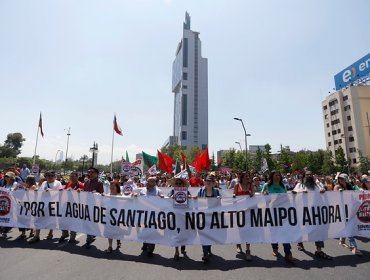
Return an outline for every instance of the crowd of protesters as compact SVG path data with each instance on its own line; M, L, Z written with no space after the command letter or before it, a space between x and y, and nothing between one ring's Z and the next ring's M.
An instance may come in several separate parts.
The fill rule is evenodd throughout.
M221 198L220 190L229 190L233 197L240 196L253 196L257 193L268 195L272 193L284 193L313 192L365 190L370 190L370 174L358 176L341 173L330 176L321 176L314 174L307 168L299 174L282 174L278 171L271 171L268 176L264 175L242 172L227 174L219 174L215 172L197 173L193 175L178 177L171 175L148 174L142 178L130 178L126 175L114 174L104 174L94 167L89 168L86 176L82 176L77 172L71 172L66 181L64 177L52 171L44 172L37 177L33 176L25 164L22 169L16 166L0 172L0 187L12 190L38 191L67 190L79 192L92 192L102 195L113 196L144 196L173 197L174 192L171 187L177 186L188 187L199 187L198 195L193 196L188 192L189 199L216 197ZM28 239L27 243L32 244L40 241L40 229L31 229L19 228L20 235L15 240L24 240ZM353 254L361 256L362 252L358 248L354 237L348 237L349 245L345 243L345 238L340 238L339 245L350 248ZM58 242L76 243L76 232L63 230ZM324 241L315 241L316 248L315 257L327 260L332 260L330 256L323 251ZM290 243L283 243L285 261L290 262L298 261L292 256ZM245 260L252 260L250 246L247 242L245 254L241 244L237 244L236 251L245 255ZM202 245L203 253L202 261L207 262L212 254L210 245ZM143 243L142 250L152 257L156 244L149 243ZM82 247L89 248L95 240L95 236L87 235L86 242ZM280 254L278 244L272 244L272 255L276 257ZM1 237L6 238L11 228L7 227L1 227ZM113 240L108 238L108 248L104 251L110 254L113 250ZM174 260L180 260L179 248L175 247ZM53 239L53 229L50 229L45 239ZM300 251L305 250L303 243L298 243L296 248ZM181 245L181 254L186 255L186 247ZM117 251L121 246L121 241L117 240ZM29 236L25 233L29 230Z

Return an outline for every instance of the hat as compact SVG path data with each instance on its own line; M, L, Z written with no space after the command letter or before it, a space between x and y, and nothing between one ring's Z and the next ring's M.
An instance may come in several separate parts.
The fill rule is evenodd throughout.
M148 182L149 181L157 181L157 178L155 176L152 176L148 177L146 181Z
M348 175L344 173L342 173L338 175L338 178L347 179L348 177Z
M15 179L15 173L13 172L8 172L4 175L9 177L11 177L9 178Z
M206 179L205 180L205 181L209 181L213 182L214 180L214 176L210 175L207 175Z
M189 184L188 180L184 179L186 178L178 177L174 177L168 180L168 181L171 186L175 186L175 184L178 180L182 181L184 186L187 187L189 186Z

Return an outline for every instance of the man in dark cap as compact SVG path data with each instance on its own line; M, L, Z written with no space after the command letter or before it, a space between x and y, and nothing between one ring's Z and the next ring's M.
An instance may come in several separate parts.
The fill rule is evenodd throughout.
M93 167L90 167L87 172L88 176L89 179L84 183L84 191L89 192L98 193L102 194L104 191L103 184L98 178L99 170ZM95 236L91 235L88 234L87 237L86 242L84 245L85 248L90 248L91 244L95 241Z

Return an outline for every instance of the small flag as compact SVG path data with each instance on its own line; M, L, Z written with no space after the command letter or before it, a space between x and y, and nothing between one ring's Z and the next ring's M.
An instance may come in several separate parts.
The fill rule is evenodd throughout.
M116 117L116 115L114 115L114 122L113 120L114 127L114 131L118 134L122 136L123 136L122 130L121 129L118 125Z
M142 152L143 160L145 164L149 167L150 167L154 164L157 164L158 162L158 158L154 156L147 154L144 152Z
M149 168L147 172L152 176L154 176L158 174L155 163L154 165L153 165Z
M130 162L127 150L126 153L126 157L125 161L128 162Z
M42 124L42 116L40 111L39 123L38 126L39 127L41 136L44 137L44 134Z
M174 160L166 154L162 153L158 150L158 158L160 169L167 172L169 174L171 174L173 170L173 169L172 165L174 164Z

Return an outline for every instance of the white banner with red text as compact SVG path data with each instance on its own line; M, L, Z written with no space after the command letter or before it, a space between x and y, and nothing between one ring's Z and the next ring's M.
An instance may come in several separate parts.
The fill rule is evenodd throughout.
M70 191L50 191L46 192L18 190L10 192L0 188L0 226L26 228L71 230L97 236L130 241L147 242L166 245L217 244L262 243L313 241L359 235L370 236L370 192L345 191L341 192L283 194L257 195L253 197L243 196L232 198L205 198L191 199L187 202L188 208L176 207L173 198L105 196L93 193ZM182 204L184 196L180 196Z

